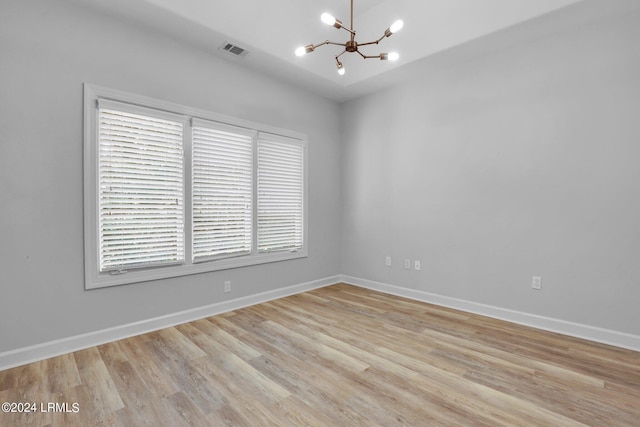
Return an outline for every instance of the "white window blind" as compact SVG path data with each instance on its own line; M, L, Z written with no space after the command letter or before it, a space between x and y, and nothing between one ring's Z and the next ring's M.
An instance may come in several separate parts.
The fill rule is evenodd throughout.
M253 148L255 131L197 119L192 119L192 249L194 262L203 261L217 257L243 255L251 252L252 242L252 228Z
M184 261L184 189L183 144L184 122L180 116L112 101L100 99L98 105L98 129L99 151L98 167L99 267L100 272L178 263Z
M258 203L257 210L258 252L297 251L303 248L304 189L304 147L301 141L265 133L259 133L258 140L258 161L257 179Z
M222 115L192 107L103 87L84 84L84 226L85 288L93 289L290 260L308 256L306 191L307 187L307 140L304 134Z

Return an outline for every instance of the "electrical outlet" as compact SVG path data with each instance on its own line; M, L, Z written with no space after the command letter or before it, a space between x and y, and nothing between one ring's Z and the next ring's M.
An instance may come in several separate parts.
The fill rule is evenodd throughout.
M420 271L421 269L421 264L420 260L415 260L414 263L414 268L416 271Z
M543 279L539 276L533 276L532 279L532 288L536 290L541 290L542 280Z
M224 292L226 293L231 291L231 281L225 281L224 284Z
M410 270L411 268L411 260L409 259L405 259L404 264L405 269L406 269Z
M386 256L385 262L387 267L390 267L391 265L391 258L390 256Z

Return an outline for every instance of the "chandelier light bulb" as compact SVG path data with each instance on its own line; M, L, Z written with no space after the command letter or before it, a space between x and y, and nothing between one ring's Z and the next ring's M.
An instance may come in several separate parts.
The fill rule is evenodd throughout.
M397 61L399 58L399 54L396 52L390 52L388 55L388 60L391 61Z
M346 70L345 69L342 63L338 63L337 66L337 73L341 76L343 76L344 75Z
M402 20L398 19L400 20L396 20L389 28L390 33L392 34L396 33L402 29L404 24Z
M295 54L300 57L301 56L302 56L315 50L315 46L311 44L310 45L302 46L298 47L295 51Z
M332 26L336 23L336 18L330 14L326 12L321 15L321 21L327 25Z

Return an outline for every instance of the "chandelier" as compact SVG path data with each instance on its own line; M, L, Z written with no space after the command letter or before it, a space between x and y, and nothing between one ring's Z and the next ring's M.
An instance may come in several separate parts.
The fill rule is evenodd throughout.
M342 22L330 14L325 12L321 16L321 20L326 24L334 27L338 29L342 28L350 33L350 39L343 43L339 43L327 40L316 45L311 44L298 47L295 52L298 57L314 51L317 47L325 45L332 45L343 46L344 50L339 54L335 56L338 75L345 75L345 69L339 58L346 52L353 53L357 53L364 59L375 59L395 61L400 57L396 52L385 53L381 53L377 55L364 55L359 49L359 47L376 44L376 45L384 39L399 31L404 25L402 20L395 21L390 27L386 29L383 35L379 39L364 43L358 43L355 39L356 33L353 22L353 0L351 0L351 17L350 28L345 27Z

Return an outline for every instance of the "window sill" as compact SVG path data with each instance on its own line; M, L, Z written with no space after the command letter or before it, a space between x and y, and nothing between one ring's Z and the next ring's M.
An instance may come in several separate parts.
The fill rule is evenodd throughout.
M244 267L308 257L307 250L302 250L295 252L282 252L230 258L213 261L194 264L157 267L146 269L133 270L126 272L116 274L112 274L108 272L100 273L96 276L92 277L87 276L85 279L85 289L87 290L150 281L196 274Z

